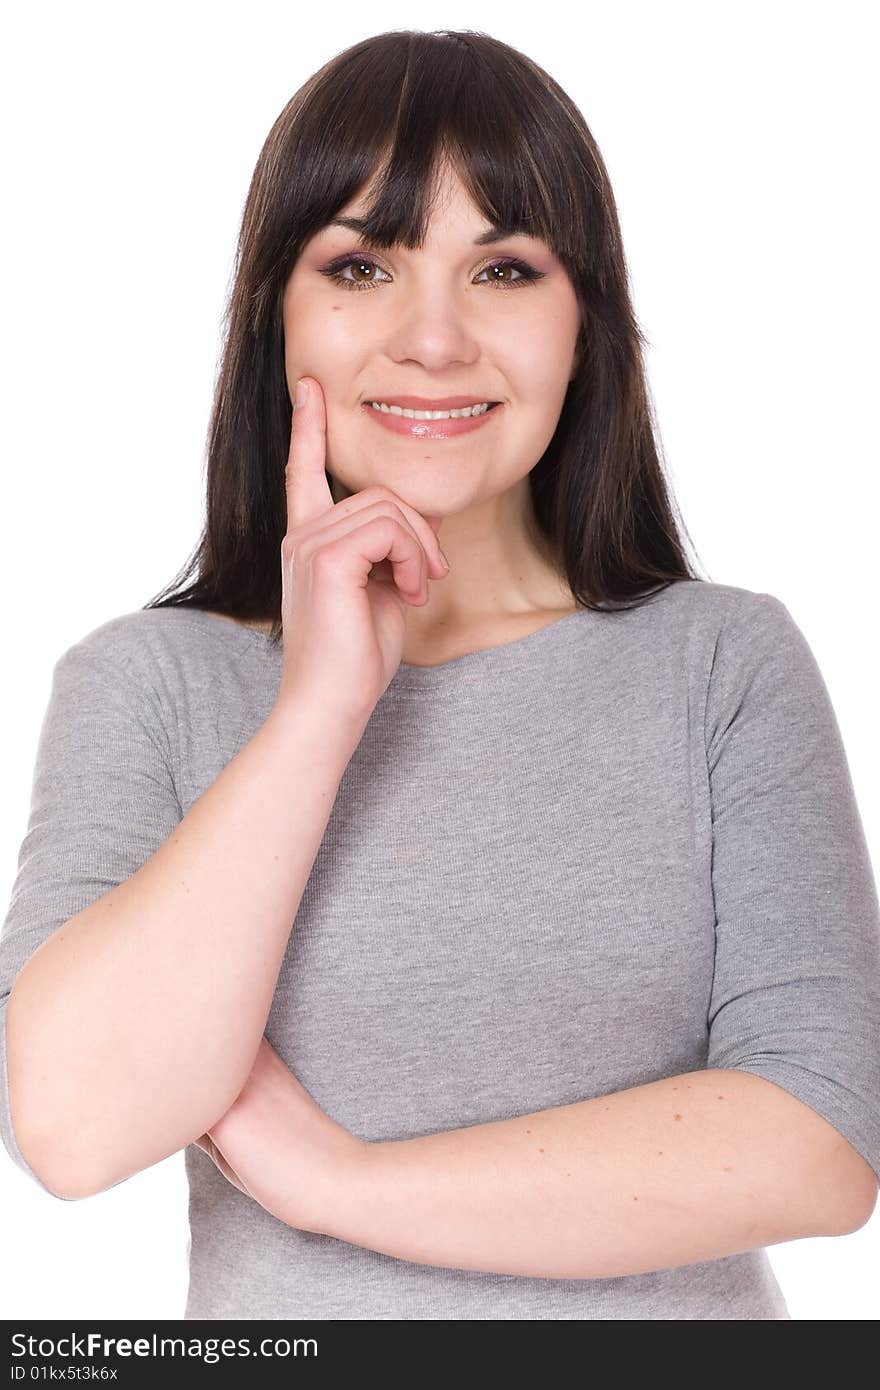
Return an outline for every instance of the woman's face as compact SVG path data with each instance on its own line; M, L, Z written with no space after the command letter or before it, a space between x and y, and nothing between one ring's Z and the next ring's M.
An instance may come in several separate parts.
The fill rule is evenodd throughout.
M524 235L506 236L493 243L474 244L488 228L455 174L445 173L423 249L371 249L356 232L330 224L307 242L286 284L283 305L286 374L291 400L297 378L306 374L321 383L327 414L326 467L352 494L374 484L384 484L423 514L451 515L503 493L524 477L543 454L554 432L569 382L574 374L580 315L574 288L564 268L544 242ZM416 423L417 435L402 435L382 426L369 403L406 395L437 400L453 396L500 402L477 430L445 438L428 438L429 422ZM339 216L363 217L365 204L359 195ZM343 284L324 273L333 261ZM497 263L513 259L525 264L501 270Z

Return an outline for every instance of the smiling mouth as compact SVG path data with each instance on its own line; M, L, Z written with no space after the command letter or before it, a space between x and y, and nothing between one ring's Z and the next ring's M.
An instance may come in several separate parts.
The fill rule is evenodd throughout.
M449 440L487 428L488 423L499 418L504 402L495 402L474 414L450 411L427 412L411 411L406 414L401 406L380 408L366 400L361 407L379 427L413 441L434 440Z

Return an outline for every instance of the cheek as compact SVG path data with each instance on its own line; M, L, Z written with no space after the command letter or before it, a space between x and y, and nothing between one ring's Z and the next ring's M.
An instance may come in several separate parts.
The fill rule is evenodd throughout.
M514 396L531 403L546 399L552 400L561 388L563 394L567 382L577 335L577 328L569 326L566 315L560 310L559 314L543 312L522 318L493 344L491 354L506 377Z
M357 351L357 338L352 321L342 305L328 305L312 295L303 293L296 296L290 296L285 306L284 317L285 360L289 364L296 364L302 373L314 374L320 381L324 376L341 378L345 365L355 360Z
M519 400L514 399L514 409L511 415L509 435L513 454L520 471L531 469L547 449L556 431L568 384L567 374L561 367L562 379L547 372L545 363L538 376L534 376L527 390Z

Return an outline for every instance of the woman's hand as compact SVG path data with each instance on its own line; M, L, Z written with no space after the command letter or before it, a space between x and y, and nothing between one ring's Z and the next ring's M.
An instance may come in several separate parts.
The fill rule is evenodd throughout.
M366 1162L370 1143L359 1139L333 1120L317 1104L263 1036L248 1081L232 1106L196 1144L211 1157L228 1181L288 1225L320 1234L331 1224L335 1201L347 1183L355 1183Z
M429 583L447 577L437 534L443 517L423 515L384 485L372 485L335 503L327 479L326 406L322 387L315 377L307 377L307 401L293 410L286 478L287 527L281 548L283 661L275 708L283 710L303 696L322 710L332 710L347 723L364 724L399 667L407 629L407 605L423 607L429 598Z

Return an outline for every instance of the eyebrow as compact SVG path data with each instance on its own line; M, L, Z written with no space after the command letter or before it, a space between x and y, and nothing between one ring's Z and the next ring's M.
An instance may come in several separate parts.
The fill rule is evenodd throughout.
M527 236L528 234L510 229L506 229L493 224L485 231L475 238L473 244L479 246L496 243L510 236ZM363 235L366 224L365 220L349 216L337 216L328 226L338 226Z

